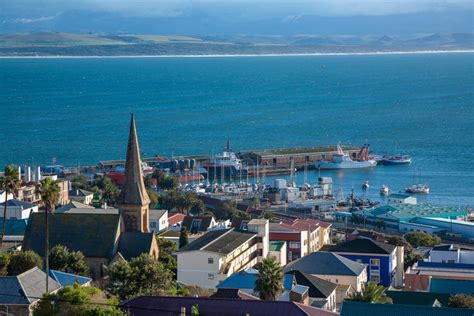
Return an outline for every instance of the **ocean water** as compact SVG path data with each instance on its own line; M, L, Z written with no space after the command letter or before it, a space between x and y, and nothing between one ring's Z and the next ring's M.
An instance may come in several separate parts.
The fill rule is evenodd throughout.
M432 193L420 200L436 203L474 206L474 53L445 54L261 57L197 58L31 59L0 59L0 166L10 163L50 164L53 156L62 165L90 165L102 160L124 158L130 113L135 113L142 156L162 155L207 154L221 151L228 138L235 152L240 150L335 144L362 145L367 140L376 154L407 154L413 157L413 165L396 167L383 166L370 170L336 172L326 171L321 174L332 176L337 186L342 187L345 195L354 187L356 193L378 199L378 189L383 183L397 191L412 183L414 173L418 181L430 183ZM372 187L367 193L362 192L361 183L368 179ZM317 174L310 171L307 176L310 183L315 183ZM297 173L297 182L302 182L304 173Z

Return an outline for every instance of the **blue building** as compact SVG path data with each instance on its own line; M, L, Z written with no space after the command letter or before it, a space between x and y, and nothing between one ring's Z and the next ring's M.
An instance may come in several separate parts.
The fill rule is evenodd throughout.
M334 245L323 246L323 250L333 252L353 261L364 264L367 270L367 280L385 286L389 286L393 283L396 285L402 285L403 269L403 247L396 247L396 246L374 241L366 238L360 238Z

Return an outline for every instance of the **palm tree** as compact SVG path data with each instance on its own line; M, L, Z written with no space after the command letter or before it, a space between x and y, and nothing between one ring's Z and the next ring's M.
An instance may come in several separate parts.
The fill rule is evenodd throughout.
M272 258L265 258L262 262L258 263L256 267L259 272L259 274L255 284L255 291L259 293L259 297L263 300L276 300L277 296L283 291L283 284L282 286L283 274L282 269L278 263Z
M7 202L7 198L9 194L15 194L15 191L19 188L20 184L19 174L15 169L10 166L6 166L4 170L4 176L0 178L0 189L5 191L4 211L3 216L2 233L0 241L0 248L1 248L6 229L6 224Z
M45 256L46 278L46 293L49 293L48 281L49 273L49 229L48 216L49 212L53 211L59 199L60 188L56 181L49 178L45 178L38 183L36 187L36 193L41 196L41 201L44 205L45 209L45 251L44 258Z
M345 299L348 301L367 302L371 303L386 304L392 304L391 298L384 293L385 289L382 285L378 285L374 282L369 282L365 288L360 292L352 293Z

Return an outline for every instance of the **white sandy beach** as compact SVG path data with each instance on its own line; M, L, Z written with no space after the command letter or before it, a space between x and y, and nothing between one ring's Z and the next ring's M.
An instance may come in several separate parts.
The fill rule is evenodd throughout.
M216 54L198 55L194 54L188 55L128 55L106 56L74 56L70 55L30 56L0 56L0 59L59 59L63 58L70 59L79 58L77 59L90 58L221 58L244 57L284 57L307 56L337 56L380 55L393 55L416 54L437 54L460 53L474 53L474 50L421 50L417 51L403 51L381 52L362 52L340 53L305 53L283 54Z

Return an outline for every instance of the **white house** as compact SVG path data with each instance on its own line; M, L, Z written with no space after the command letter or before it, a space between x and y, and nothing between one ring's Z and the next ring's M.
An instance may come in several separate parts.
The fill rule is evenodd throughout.
M2 203L6 200L14 199L13 198L13 194L9 193L7 196L6 191L2 190L0 190L0 203Z
M256 219L249 222L247 231L241 231L234 228L210 231L182 248L176 253L177 257L177 281L189 285L196 285L204 288L215 289L218 284L232 274L245 268L252 267L268 255L269 245L269 227L268 220Z
M69 199L75 201L85 204L91 204L93 199L94 193L86 190L80 189L76 189L78 190L73 190L69 191Z
M159 232L164 230L168 228L169 227L168 216L168 210L150 209L149 216L149 226L151 231L155 232Z
M337 284L349 285L357 291L361 291L364 285L367 281L366 265L353 261L334 253L322 251L317 251L288 264L283 271L286 273L296 271L312 275L331 282Z
M388 204L417 204L417 198L409 195L407 194L393 193L389 195L388 194L387 200Z
M441 245L433 248L429 253L429 262L453 263L457 263L474 264L474 250L455 247L454 245Z
M8 219L28 219L31 213L38 212L38 206L36 206L31 203L18 200L14 199L10 199L5 202L0 203L0 209L2 210L0 213L0 218L3 218L3 211L5 203L7 204L7 208L6 217Z

